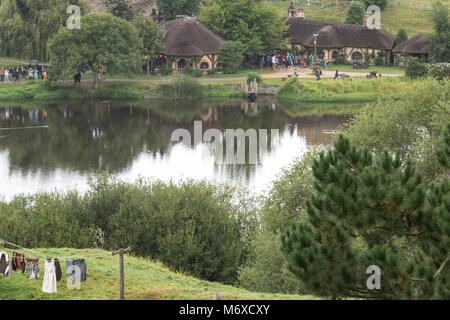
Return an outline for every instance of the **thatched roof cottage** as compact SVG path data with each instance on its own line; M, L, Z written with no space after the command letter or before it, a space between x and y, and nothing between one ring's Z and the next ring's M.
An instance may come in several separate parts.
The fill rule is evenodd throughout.
M343 55L347 61L351 62L363 60L365 52L371 55L375 55L384 50L388 58L394 45L394 36L385 30L377 29L371 29L364 25L353 25L332 23L325 21L309 20L304 18L304 13L303 9L295 10L292 5L289 11L288 25L289 24L288 34L291 39L291 47L306 53L312 53L315 47L314 40L314 34L318 34L317 41L317 48L325 54L329 61L334 61L339 55Z
M211 70L217 67L219 50L224 40L200 22L195 17L179 16L174 20L166 22L164 27L166 31L164 43L165 47L163 53L167 57L172 58L173 63L172 68L181 72L186 66L188 60L190 60L193 68L205 70Z

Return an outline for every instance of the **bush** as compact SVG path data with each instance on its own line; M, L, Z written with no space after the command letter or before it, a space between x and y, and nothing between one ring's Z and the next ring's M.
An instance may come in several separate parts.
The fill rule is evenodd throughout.
M281 88L278 92L277 95L281 97L281 96L285 95L296 94L302 91L303 90L303 86L300 80L297 76L292 76L294 77L289 78Z
M438 80L441 80L450 78L450 63L438 63L434 64L429 64L428 67L428 76Z
M249 72L247 76L247 84L249 84L253 82L255 79L258 84L260 84L262 81L262 79L259 73L253 72Z
M224 73L237 73L242 66L244 59L244 54L245 46L241 42L237 41L226 41L221 45L219 53L219 59L221 62Z
M199 78L203 76L203 71L199 69L194 69L189 65L185 67L185 70L186 74L194 78Z
M239 270L239 282L241 286L249 290L273 293L302 293L302 283L287 271L281 248L280 235L289 228L294 221L307 221L306 202L313 192L313 178L310 164L313 156L317 153L313 152L307 154L303 159L286 168L273 184L272 188L264 200L264 205L261 211L262 231L250 243L250 251L244 267Z
M405 30L402 28L400 28L397 33L395 37L395 43L398 45L408 40L408 36L406 30Z
M428 71L427 68L426 64L420 62L418 58L414 57L409 57L408 60L408 64L405 71L405 75L410 78L413 79L426 76Z
M91 187L84 196L75 192L67 193L42 193L30 196L18 196L8 203L0 202L0 237L25 247L32 248L85 248L101 246L108 250L131 246L135 255L146 257L161 261L172 269L207 280L224 282L230 284L237 280L237 272L245 257L247 245L245 238L249 236L251 228L250 223L254 224L250 211L242 212L248 206L237 197L234 189L205 182L186 182L178 184L171 183L138 181L134 184L124 183L111 180L104 176L91 182Z

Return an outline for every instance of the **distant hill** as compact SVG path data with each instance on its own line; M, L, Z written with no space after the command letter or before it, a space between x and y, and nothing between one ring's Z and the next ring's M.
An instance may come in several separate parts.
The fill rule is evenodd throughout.
M60 258L63 276L62 281L57 283L58 291L55 295L42 293L42 281L44 273L42 260L40 264L40 279L34 280L28 279L26 274L17 271L13 272L12 277L0 276L0 300L97 300L119 299L119 256L112 256L110 252L97 249L82 250L66 249L34 249L34 251L49 257ZM126 255L124 259L125 265L125 298L132 300L216 300L216 292L225 300L255 300L288 299L293 300L318 299L312 296L288 295L260 293L256 293L226 285L201 280L170 271L160 263L153 262L148 259L138 258ZM81 284L81 290L67 290L67 284L66 266L63 258L85 258L87 266L87 281Z
M381 14L381 27L395 35L400 27L406 30L409 38L421 33L428 33L432 32L431 11L406 8L399 8L412 6L418 8L429 8L434 0L416 0L417 2L412 1L394 0L388 0L388 6ZM333 0L318 1L310 0L310 4L308 7L308 0L297 0L296 8L305 8L305 18L309 19L329 21L339 23L344 23L347 9L343 6L348 4L348 0L341 1ZM287 15L288 8L292 0L276 1L269 0L268 2L283 14ZM450 0L441 0L442 3L450 8ZM338 9L336 4L340 4Z

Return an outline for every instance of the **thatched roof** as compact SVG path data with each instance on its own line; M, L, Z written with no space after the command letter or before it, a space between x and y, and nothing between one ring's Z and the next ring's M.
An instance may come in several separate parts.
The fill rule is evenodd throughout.
M367 48L382 50L392 50L394 43L394 36L386 31L378 29L370 29L365 26L359 25L337 24L329 22L304 19L302 18L289 18L289 28L288 32L293 44L300 44L306 47L314 47L314 33L318 33L317 48L342 48L346 47Z
M422 34L420 34L394 47L393 52L396 53L418 54L428 54L429 52L426 48L426 47L429 43L429 41L423 38Z
M168 56L188 57L195 56L201 56L207 54L218 54L220 47L224 41L222 38L210 30L195 18L191 17L181 17L166 23L166 36L164 42L165 45L164 54Z

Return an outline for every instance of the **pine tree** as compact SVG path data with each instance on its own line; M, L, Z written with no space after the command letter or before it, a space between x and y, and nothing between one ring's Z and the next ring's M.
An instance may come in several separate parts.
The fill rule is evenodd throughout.
M341 135L327 153L323 152L312 164L316 192L307 204L309 223L295 225L282 236L282 249L287 260L287 266L304 284L305 288L312 293L336 298L343 297L355 297L389 299L406 298L450 298L448 251L450 247L450 200L448 196L450 189L449 178L445 177L439 185L426 186L410 160L401 159L400 154L393 156L387 151L377 156L372 155L367 148L356 147L348 139ZM381 268L381 290L369 290L367 284L367 268L373 265ZM450 151L450 125L445 138L445 147L440 152L441 163L448 168Z

